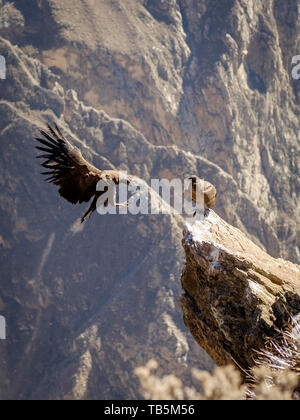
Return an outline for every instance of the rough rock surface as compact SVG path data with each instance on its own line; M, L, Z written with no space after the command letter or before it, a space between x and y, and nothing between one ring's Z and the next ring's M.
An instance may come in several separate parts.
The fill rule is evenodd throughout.
M183 244L186 252L186 264L182 277L182 286L186 293L181 297L180 301L185 323L200 346L204 348L218 365L225 365L233 361L246 372L258 357L257 352L265 349L269 339L278 335L278 331L285 329L292 318L300 318L300 267L281 259L274 259L263 251L241 232L224 221L211 210L209 216L188 226L184 234Z

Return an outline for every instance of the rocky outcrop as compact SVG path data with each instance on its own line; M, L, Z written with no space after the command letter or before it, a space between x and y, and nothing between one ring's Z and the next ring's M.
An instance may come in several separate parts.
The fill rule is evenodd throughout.
M196 221L185 230L183 243L186 254L186 264L182 277L182 286L185 292L180 301L185 323L200 346L204 348L219 366L235 362L243 372L248 371L258 357L257 352L264 350L271 339L279 336L279 331L291 327L300 316L300 267L281 259L275 259L263 251L241 232L224 221L211 210L209 216L201 221Z

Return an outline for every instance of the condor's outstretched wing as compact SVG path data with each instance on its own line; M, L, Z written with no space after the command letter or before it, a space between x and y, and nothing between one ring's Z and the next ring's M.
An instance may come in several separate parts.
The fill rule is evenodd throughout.
M102 171L93 166L84 159L79 149L73 146L62 134L59 128L55 125L55 130L48 124L48 131L41 130L42 138L35 139L41 144L35 148L44 153L36 157L46 161L41 165L48 170L42 174L50 176L45 180L59 186L59 192L61 196L73 204L88 202L96 193L96 188L97 184L100 179L111 179L115 184L119 184L119 172L110 170Z

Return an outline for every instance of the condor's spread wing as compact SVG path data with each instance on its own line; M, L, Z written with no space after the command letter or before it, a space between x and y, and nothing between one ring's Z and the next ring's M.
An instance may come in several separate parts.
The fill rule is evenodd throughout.
M41 173L48 176L47 181L58 186L60 195L73 204L88 202L96 193L96 188L97 184L100 179L111 179L115 184L119 183L119 171L101 171L86 161L83 157L79 149L73 146L62 134L59 128L55 124L55 130L48 124L48 132L41 130L42 138L35 139L41 144L36 148L44 153L36 157L46 161L41 165L48 171Z

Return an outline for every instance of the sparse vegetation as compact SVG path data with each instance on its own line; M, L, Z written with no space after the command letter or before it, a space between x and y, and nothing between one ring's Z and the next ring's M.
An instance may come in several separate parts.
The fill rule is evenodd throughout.
M299 399L300 371L300 325L298 322L292 332L284 332L280 342L272 341L269 346L271 350L263 351L258 355L257 365L248 374L248 383L246 384L237 368L232 365L216 368L213 374L195 369L191 373L199 382L199 389L184 387L180 379L171 374L160 378L154 373L158 367L157 361L151 360L144 367L140 367L135 370L135 374L139 377L145 399L154 400L256 400L292 400Z

